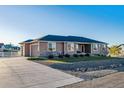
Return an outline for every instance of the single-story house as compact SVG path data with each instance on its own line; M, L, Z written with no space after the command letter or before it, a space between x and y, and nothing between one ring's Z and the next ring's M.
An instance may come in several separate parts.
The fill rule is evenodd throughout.
M69 54L84 53L88 53L93 55L97 54L102 55L106 55L108 54L107 47L107 43L91 39L83 37L75 36L66 36L52 35L48 35L41 38L35 39L30 39L20 43L21 47L21 55L24 56L45 56L51 54L49 53L56 54Z
M0 43L0 52L16 52L20 51L20 47L12 45L13 44L8 44Z
M7 44L5 45L4 46L4 51L7 52L16 52L20 51L20 47L12 45L13 44Z

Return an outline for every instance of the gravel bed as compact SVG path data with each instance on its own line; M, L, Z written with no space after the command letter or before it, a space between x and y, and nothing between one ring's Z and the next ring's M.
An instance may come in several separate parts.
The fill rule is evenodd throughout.
M39 61L36 63L40 63L51 67L57 69L62 70L62 71L75 76L81 78L83 78L85 80L90 80L101 77L111 74L121 71L124 71L124 59L109 59L111 60L107 60L91 61L86 61L78 62L68 63L70 62L66 63L62 63L46 62L48 61L44 62Z
M118 72L117 70L100 70L98 71L94 71L86 72L82 73L84 72L78 72L66 71L66 73L73 75L77 77L82 78L85 80L90 80L101 77L111 74Z
M113 69L121 67L124 67L124 59L110 59L112 60L107 60L93 61L85 61L79 62L67 63L63 63L59 64L61 63L56 63L49 65L50 67L61 70L67 71L71 71L75 72L79 71L83 72L94 71L108 69Z

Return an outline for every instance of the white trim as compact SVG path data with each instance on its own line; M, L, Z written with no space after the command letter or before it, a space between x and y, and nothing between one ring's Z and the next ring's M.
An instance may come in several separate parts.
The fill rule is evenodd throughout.
M38 52L40 52L40 42L38 42Z

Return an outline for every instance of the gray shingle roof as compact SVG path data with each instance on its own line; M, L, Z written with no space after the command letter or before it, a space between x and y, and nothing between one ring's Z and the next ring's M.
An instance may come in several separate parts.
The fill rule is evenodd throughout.
M33 41L33 39L29 39L25 41L23 42L29 42Z
M63 41L76 42L81 42L94 43L106 43L104 42L103 42L95 40L88 38L76 36L66 36L52 35L49 35L45 36L41 38L37 39L39 40L48 41Z
M92 39L78 36L67 36L53 35L49 35L42 37L37 39L37 40L48 41L62 41L75 42L80 42L93 43L102 43L107 44L107 43L99 41ZM30 39L25 41L23 42L30 42L34 40L32 39Z

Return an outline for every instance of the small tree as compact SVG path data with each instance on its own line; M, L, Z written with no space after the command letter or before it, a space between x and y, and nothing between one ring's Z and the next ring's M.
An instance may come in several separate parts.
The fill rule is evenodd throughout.
M116 56L120 54L121 52L121 47L120 49L117 45L113 45L113 46L109 48L110 55L116 55Z

